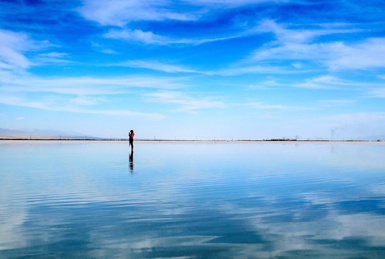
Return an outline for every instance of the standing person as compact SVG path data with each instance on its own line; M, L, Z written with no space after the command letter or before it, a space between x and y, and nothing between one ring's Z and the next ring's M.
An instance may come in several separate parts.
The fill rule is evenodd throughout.
M134 136L135 135L133 130L131 130L128 135L129 135L129 146L131 146L131 152L133 152L133 146L134 148L133 144L133 140Z

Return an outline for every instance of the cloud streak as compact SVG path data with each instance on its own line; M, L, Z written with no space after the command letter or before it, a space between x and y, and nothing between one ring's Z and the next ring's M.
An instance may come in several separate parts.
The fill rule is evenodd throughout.
M108 26L109 25L122 27L131 22L138 21L165 21L169 20L174 21L196 21L206 14L219 9L225 9L254 4L258 4L266 2L287 2L283 0L249 0L233 1L227 0L223 1L213 0L205 1L201 0L197 1L187 0L178 2L178 4L170 0L147 1L145 0L141 1L107 0L91 1L93 0L85 0L83 6L76 10L85 18L89 20L94 21L104 26Z
M321 43L323 42L314 43L314 39L320 36L325 35L356 32L358 30L336 29L306 30L300 29L288 29L270 20L266 20L259 25L255 30L257 32L270 32L275 35L276 41L265 44L262 48L255 50L251 56L249 61L275 61L273 60L287 61L292 60L298 62L299 60L306 61L316 62L332 70L353 69L367 69L379 67L385 67L385 38L369 38L360 42L350 43L345 43L340 41Z
M95 21L102 25L124 26L126 24L133 21L152 21L175 20L183 21L194 20L198 19L198 14L182 12L175 9L170 8L171 2L166 0L152 1L135 1L113 0L103 0L99 1L85 0L83 6L78 9L78 12L84 17L89 20Z
M199 98L194 98L186 95L185 93L172 91L163 91L161 92L146 94L143 96L148 97L146 101L151 102L181 105L181 108L179 108L175 111L186 112L196 114L196 110L200 109L215 108L221 108L225 107L224 103L220 101L216 101L209 97Z
M385 98L385 88L380 88L376 89L373 89L368 91L368 96L372 97L381 98Z
M25 57L24 52L30 49L35 47L34 43L26 34L22 33L17 33L9 31L4 30L0 30L0 69L24 69L29 67L33 64L29 59Z
M96 114L115 116L142 117L155 120L159 120L165 118L165 116L161 114L157 113L144 113L126 110L109 110L85 109L77 107L72 105L58 106L52 102L36 101L33 102L25 100L22 98L14 96L6 96L2 95L4 96L0 96L0 103L8 105L17 106L27 107L39 109L52 111L67 112L77 113Z
M31 76L18 76L8 73L3 73L3 77L0 78L0 90L4 92L49 92L63 94L90 95L110 95L128 93L134 88L145 88L168 89L177 89L184 88L186 85L178 81L183 79L176 78L158 77L123 77L105 78L83 77L51 78L43 78Z
M171 65L163 63L156 61L150 61L135 60L131 61L127 61L109 65L112 66L120 66L127 67L144 68L149 69L166 72L169 73L204 73L199 71L191 69L176 65Z
M261 102L254 102L245 104L246 105L256 109L260 109L275 110L306 110L310 108L303 107L299 107L280 105L281 104L271 105L264 104Z
M139 29L123 29L119 30L115 29L111 29L111 30L102 36L106 38L118 39L128 41L138 42L146 44L163 45L181 44L188 45L198 45L210 42L222 41L242 37L246 35L244 33L228 36L208 38L187 38L177 39L164 36L156 34L150 31L143 31Z

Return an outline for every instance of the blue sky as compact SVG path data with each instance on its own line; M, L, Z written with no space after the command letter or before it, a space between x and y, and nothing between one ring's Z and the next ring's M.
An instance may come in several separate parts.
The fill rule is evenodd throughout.
M125 137L130 129L134 129L138 138L219 139L314 138L335 139L359 138L384 135L385 123L385 1L298 1L238 0L128 1L118 0L54 1L3 1L0 6L0 128L74 131L101 137Z

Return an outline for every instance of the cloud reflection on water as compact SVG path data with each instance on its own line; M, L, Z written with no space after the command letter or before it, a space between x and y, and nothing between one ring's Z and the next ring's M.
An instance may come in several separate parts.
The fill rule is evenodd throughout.
M0 160L3 171L0 175L3 189L1 198L2 204L0 227L5 234L0 240L0 256L6 257L35 255L41 257L57 254L74 257L185 258L284 258L339 258L360 257L373 258L385 256L385 231L384 202L385 162L381 159L385 146L333 145L137 145L135 153L135 173L133 178L127 171L128 145L118 144L25 145L16 147L2 144L1 153L5 159Z

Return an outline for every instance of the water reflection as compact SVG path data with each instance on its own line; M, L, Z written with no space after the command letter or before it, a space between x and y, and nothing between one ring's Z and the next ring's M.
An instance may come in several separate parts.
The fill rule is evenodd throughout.
M131 152L129 154L129 169L132 175L134 172L134 154L132 149Z
M0 258L26 257L188 258L385 258L385 161L376 159L384 156L385 146L345 146L261 145L256 146L218 145L206 146L180 145L136 145L136 169L141 173L132 178L127 175L127 154L125 145L71 145L58 146L20 146L16 149L11 146L0 147L0 234ZM133 173L133 153L129 153L129 170Z

